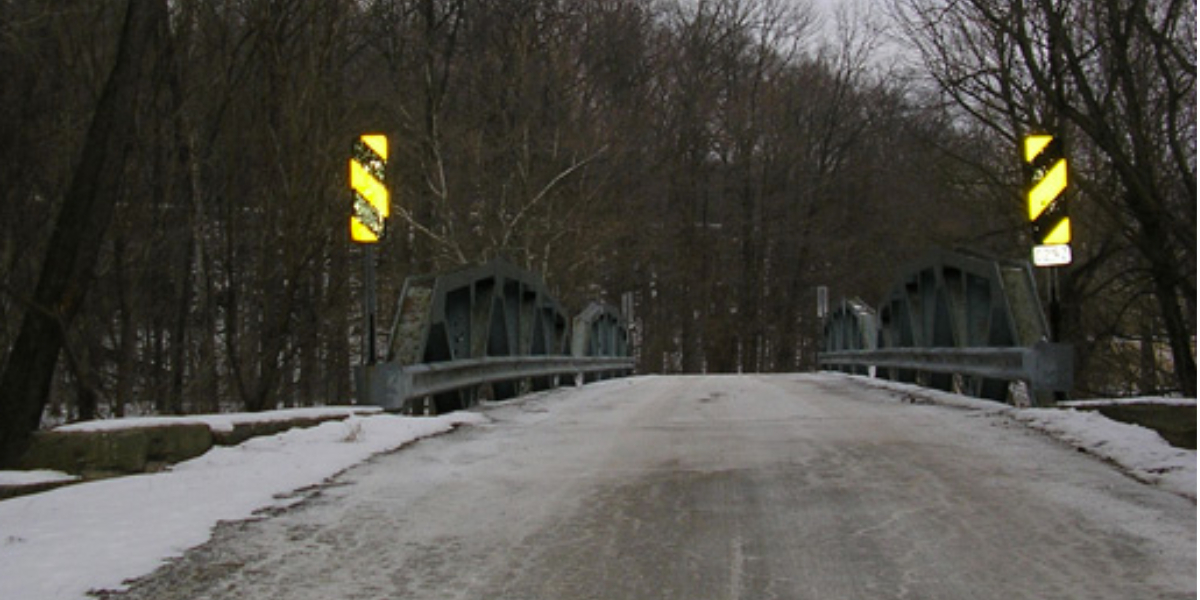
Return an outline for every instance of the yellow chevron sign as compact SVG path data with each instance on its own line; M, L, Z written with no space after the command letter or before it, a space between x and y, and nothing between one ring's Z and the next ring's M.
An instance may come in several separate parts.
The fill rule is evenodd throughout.
M1029 173L1029 186L1027 194L1028 218L1033 225L1035 243L1042 245L1053 245L1066 244L1071 241L1070 222L1063 193L1068 184L1068 165L1061 149L1061 145L1052 135L1028 135L1024 141L1024 159Z
M388 141L386 136L377 134L364 134L354 141L349 165L350 173L350 186L353 192L353 203L350 224L351 237L355 242L366 243L376 243L383 234L385 221L390 215L390 194L386 184L386 165L388 157Z
M1027 208L1035 246L1034 261L1037 266L1056 266L1070 263L1071 226L1066 199L1064 193L1068 184L1068 164L1063 153L1061 143L1053 135L1036 134L1026 136L1023 141L1023 153L1027 182Z

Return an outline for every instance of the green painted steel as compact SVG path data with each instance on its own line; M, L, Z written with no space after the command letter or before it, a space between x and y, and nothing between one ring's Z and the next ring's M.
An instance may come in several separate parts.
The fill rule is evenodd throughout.
M1054 392L1068 392L1072 382L1073 366L1071 346L1050 343L1048 329L1030 266L1026 263L1009 263L960 252L938 251L903 270L876 311L857 300L846 302L827 318L823 351L818 361L829 367L863 374L873 367L876 376L1004 402L1020 402L1010 384L1022 380L1031 389L1029 401L1038 404L1051 404Z
M532 390L546 389L558 385L561 377L596 379L626 374L634 369L628 346L628 332L620 313L605 305L593 304L572 322L538 274L524 270L498 258L482 265L435 275L413 277L406 280L397 304L385 362L365 368L361 381L360 401L410 413L437 414L468 407L482 399L501 400Z

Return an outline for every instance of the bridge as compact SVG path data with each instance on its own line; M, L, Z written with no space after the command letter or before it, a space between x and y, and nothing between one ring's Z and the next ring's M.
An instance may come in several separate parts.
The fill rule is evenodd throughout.
M571 320L537 274L516 267L498 258L486 264L439 275L418 276L407 279L399 296L384 361L363 365L357 376L360 402L410 414L437 414L472 407L481 397L501 401L526 392L558 387L562 377L581 383L630 373L634 366L625 319L611 306L594 302ZM368 341L366 356L374 356L374 341Z
M359 372L365 399L394 412L422 415L470 408L484 421L379 457L342 474L293 508L258 520L219 526L213 540L110 598L171 600L200 597L373 598L912 598L1189 598L1195 595L1195 501L1139 482L1108 464L1020 426L1001 403L1048 402L1069 382L1069 349L1049 342L1028 267L942 252L904 271L878 309L854 298L838 302L826 321L823 365L852 373L624 377L635 367L622 313L599 302L569 316L536 275L500 261L405 282L380 360ZM887 379L988 398L947 407L912 386L898 387Z
M635 365L625 317L612 306L594 302L571 320L538 275L498 260L448 273L408 278L398 299L384 360L362 366L357 376L360 402L410 414L437 414L474 406L481 397L501 401L525 392L553 388L565 379L579 383L632 373ZM1011 404L1052 405L1056 395L1071 390L1073 348L1052 342L1029 264L1012 264L957 252L938 251L903 270L878 310L859 299L844 299L824 318L824 336L820 364L830 369L919 384ZM369 340L368 358L376 355L374 342Z

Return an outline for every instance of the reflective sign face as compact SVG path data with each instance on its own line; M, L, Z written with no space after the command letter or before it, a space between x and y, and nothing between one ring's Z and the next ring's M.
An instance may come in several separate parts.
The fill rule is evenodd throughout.
M353 191L353 201L350 227L352 240L362 243L376 243L383 234L385 221L390 212L390 194L386 184L386 163L388 155L387 137L380 135L372 134L361 136L354 142L349 167L350 186Z
M1035 158L1043 152L1054 140L1053 135L1041 134L1033 134L1025 137L1024 142L1024 159L1026 163L1033 163Z
M1060 197L1061 193L1065 190L1067 183L1067 164L1065 160L1059 160L1048 169L1038 173L1039 177L1033 184L1028 193L1028 201L1029 219L1033 221L1050 207L1053 202Z
M1038 247L1065 247L1070 262L1068 245L1071 240L1071 225L1065 193L1068 182L1068 164L1064 156L1060 142L1054 136L1042 134L1028 135L1023 140L1023 157L1025 164L1027 187L1026 191L1028 218L1031 223L1034 242ZM1061 260L1061 249L1051 253L1057 258L1042 257L1044 261ZM1048 264L1037 263L1039 253L1035 248L1035 264L1042 266L1052 266Z

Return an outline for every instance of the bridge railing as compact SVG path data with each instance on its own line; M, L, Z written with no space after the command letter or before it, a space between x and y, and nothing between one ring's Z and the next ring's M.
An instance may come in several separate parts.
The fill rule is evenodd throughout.
M438 409L432 402L417 405L415 401L496 384L528 381L536 378L551 379L550 387L558 386L564 377L578 385L590 376L612 377L631 373L634 367L634 359L616 357L515 356L511 357L492 357L403 366L393 363L383 363L377 366L372 379L374 403L389 411L434 412ZM518 385L517 395L527 391Z
M1031 347L997 348L898 348L822 353L820 363L834 368L857 367L964 376L1000 381L1023 381L1035 392L1069 391L1073 380L1070 368L1073 350L1069 345L1040 342Z
M581 382L629 374L634 370L626 324L618 311L602 304L592 304L571 322L538 276L500 260L440 275L408 278L401 292L384 362L363 367L359 378L360 402L412 414L438 414L471 406L483 398L498 400L557 386L565 379Z
M939 252L903 272L877 311L860 302L843 303L845 309L831 313L826 322L824 349L817 359L825 367L859 373L874 371L876 376L999 401L1016 402L1010 383L1025 382L1032 404L1051 404L1055 393L1070 391L1073 381L1073 350L1070 345L1050 343L1047 327L1029 265L1009 264L959 253Z

